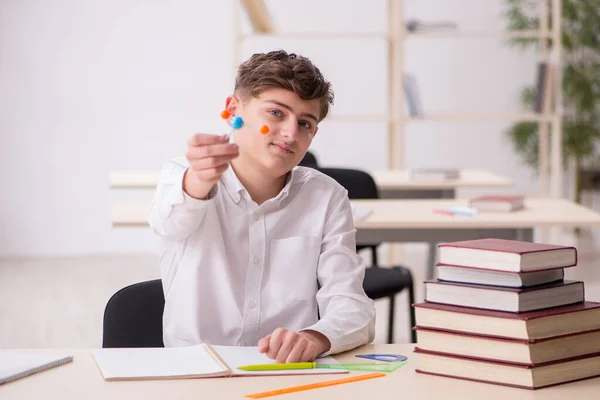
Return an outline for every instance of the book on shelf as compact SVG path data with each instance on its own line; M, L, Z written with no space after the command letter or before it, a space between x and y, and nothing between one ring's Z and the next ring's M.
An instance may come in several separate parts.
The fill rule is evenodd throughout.
M465 333L417 327L418 345L420 349L443 354L452 354L472 358L494 361L501 361L532 366L537 364L551 362L594 353L600 353L600 330L586 331L540 339L515 339L501 338Z
M577 265L577 251L575 247L513 240L490 238L443 243L438 245L439 256L438 261L443 264L488 269L502 271L525 272L538 271L556 268L565 268Z
M527 365L478 359L428 351L418 347L414 349L418 356L418 367L415 372L426 374L486 383L529 389L537 389L569 382L600 376L600 353L595 353L563 360L533 365Z
M494 286L517 287L528 287L564 280L564 269L562 268L522 273L501 271L471 267L466 267L437 263L436 267L438 280L452 282Z
M416 79L414 75L410 74L404 74L403 79L403 84L406 102L406 105L409 116L414 117L419 117L423 116L423 111Z
M585 297L583 282L565 280L531 287L517 288L448 282L436 280L425 281L425 300L429 302L487 309L492 310L514 312L525 312L583 302Z
M518 211L525 208L524 196L520 195L505 196L495 195L485 195L472 198L469 202L469 206L476 209L480 212L503 212Z
M537 113L545 113L551 110L553 97L553 86L552 82L554 78L555 70L554 65L548 62L540 61L537 68L535 88L536 92L534 111Z
M328 374L347 373L347 370L337 369L308 369L246 371L237 368L241 366L259 364L274 364L274 360L259 352L257 347L225 346L204 344L195 346L160 348L109 348L95 349L92 354L105 381L119 380L168 379L222 377L243 376ZM336 360L331 357L317 358L317 364L338 364Z

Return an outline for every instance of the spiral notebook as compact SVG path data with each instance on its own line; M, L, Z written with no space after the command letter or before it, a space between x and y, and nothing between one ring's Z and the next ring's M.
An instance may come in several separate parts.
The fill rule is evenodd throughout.
M68 363L73 361L73 357L69 355L39 354L16 353L10 352L3 352L0 358L0 385L61 365Z
M105 348L93 350L92 354L105 381L124 380L170 379L196 378L271 375L324 374L349 373L346 369L309 369L287 370L252 371L239 370L238 366L254 364L266 364L276 362L259 352L257 347L220 346L216 345L203 344L188 347L150 348ZM333 357L323 357L316 359L317 363L330 364L339 364Z

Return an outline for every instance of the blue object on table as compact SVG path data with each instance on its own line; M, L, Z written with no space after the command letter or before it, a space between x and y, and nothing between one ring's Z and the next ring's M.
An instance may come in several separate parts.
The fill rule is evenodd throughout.
M378 361L391 362L399 362L407 360L407 357L402 355L396 354L358 354L360 355L356 355L356 357L369 359Z

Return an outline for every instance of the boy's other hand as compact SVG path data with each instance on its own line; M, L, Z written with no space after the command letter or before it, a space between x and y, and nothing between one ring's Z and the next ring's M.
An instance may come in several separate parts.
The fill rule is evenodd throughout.
M220 180L223 173L228 167L230 161L239 155L239 150L237 144L226 143L227 137L222 135L200 134L195 134L188 141L186 156L190 166L185 173L183 184L183 188L190 196L200 199L206 198L214 185Z
M277 328L273 333L266 336L259 341L258 346L259 352L264 353L270 358L275 360L279 363L301 362L312 361L319 355L329 350L331 344L327 338L322 334L318 332L309 330L305 331L297 332L283 328Z

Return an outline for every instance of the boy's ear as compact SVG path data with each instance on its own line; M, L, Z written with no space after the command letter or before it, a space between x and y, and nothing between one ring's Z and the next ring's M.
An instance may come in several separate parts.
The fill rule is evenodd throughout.
M237 97L233 95L231 95L226 98L226 102L225 109L232 115L236 115L239 105L239 101Z

